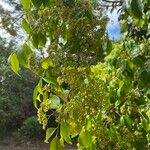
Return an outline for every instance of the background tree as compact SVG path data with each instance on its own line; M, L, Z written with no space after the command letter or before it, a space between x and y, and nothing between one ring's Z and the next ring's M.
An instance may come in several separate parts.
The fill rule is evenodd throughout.
M4 9L1 5L0 10L0 18L1 20L0 25L1 31L4 31L5 35L2 34L0 38L0 51L1 49L0 58L0 113L0 137L4 138L4 137L12 135L11 137L16 138L21 135L21 137L27 137L27 138L32 136L34 138L38 137L38 138L42 136L41 128L37 122L37 118L36 116L35 109L31 100L32 98L33 89L37 82L37 78L30 72L26 70L22 69L21 70L21 74L25 75L22 77L17 76L11 71L7 60L10 54L13 50L18 50L19 48L20 41L17 40L22 37L21 27L19 21L22 10L21 5L17 3L8 1L8 4L15 10L8 10Z

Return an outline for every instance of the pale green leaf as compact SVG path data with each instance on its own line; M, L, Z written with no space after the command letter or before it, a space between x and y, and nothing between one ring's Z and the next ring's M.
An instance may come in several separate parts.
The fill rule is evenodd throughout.
M42 80L40 80L38 84L38 92L43 95L42 82Z
M85 130L86 131L82 130L79 135L79 141L80 145L85 146L83 147L88 148L90 146L92 138L91 137L90 132L89 132Z
M43 60L42 59L41 65L43 69L48 69L49 66L53 66L53 64L52 60L48 57L46 58Z
M29 25L27 21L24 19L22 21L22 26L24 30L25 30L27 34L30 34L31 30Z
M35 107L36 109L37 107L37 103L38 91L38 85L37 85L34 90L33 95L33 103Z
M21 49L17 51L17 56L19 61L19 65L20 63L23 67L28 68L28 59L29 55L33 52L32 51L28 45L27 44L23 44L22 49Z
M48 141L54 133L56 129L57 128L48 128L46 131L46 135L45 142L48 143L50 143Z
M57 136L51 141L50 146L50 150L63 150L63 148L61 144L60 145L60 141L58 137Z
M15 51L14 53L13 53L9 56L8 61L12 70L17 74L18 74L19 68L19 62Z
M65 141L69 144L73 144L71 143L71 139L69 133L69 128L66 123L62 123L60 127L60 131L61 137L63 137Z
M50 105L51 109L57 109L59 107L60 103L60 98L58 96L54 95L50 98L51 102L51 107Z
M31 1L29 0L21 0L21 3L24 9L25 10L29 10L31 5Z

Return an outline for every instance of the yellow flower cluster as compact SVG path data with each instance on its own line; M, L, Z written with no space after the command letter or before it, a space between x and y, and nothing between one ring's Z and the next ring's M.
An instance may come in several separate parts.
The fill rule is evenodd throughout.
M51 102L49 99L44 100L41 104L41 106L38 110L38 114L37 112L38 118L39 123L43 126L43 129L45 129L47 125L48 121L48 119L46 113L50 108Z

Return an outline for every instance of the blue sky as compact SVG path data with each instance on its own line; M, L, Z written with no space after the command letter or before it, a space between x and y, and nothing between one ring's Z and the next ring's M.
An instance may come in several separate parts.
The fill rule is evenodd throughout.
M109 24L108 22L107 28L108 34L111 39L119 39L120 37L120 29L118 20L118 16L117 9L112 12L114 13L110 13L110 12L111 11L107 12L107 14L110 19Z

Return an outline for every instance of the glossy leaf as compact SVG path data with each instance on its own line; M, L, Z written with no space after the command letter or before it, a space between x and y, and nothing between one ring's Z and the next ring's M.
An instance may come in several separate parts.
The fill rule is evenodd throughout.
M8 61L12 70L17 74L18 74L19 68L19 62L15 51L14 53L13 53L9 56Z
M46 134L45 141L46 143L50 143L48 141L54 133L56 130L56 128L49 128L46 130Z

